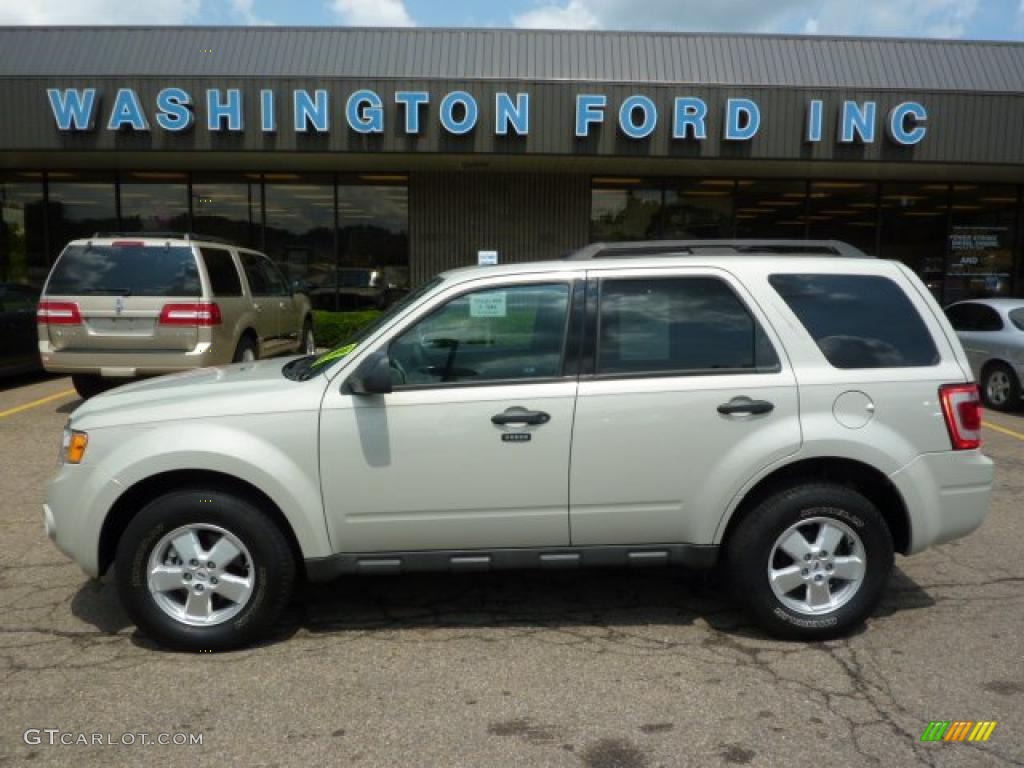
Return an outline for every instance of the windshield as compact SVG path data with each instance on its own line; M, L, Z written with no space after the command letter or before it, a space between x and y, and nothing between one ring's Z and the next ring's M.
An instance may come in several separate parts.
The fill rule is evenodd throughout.
M68 247L57 261L46 287L47 295L75 295L170 296L197 297L202 293L196 261L191 249L186 246L145 246L133 243L129 245L73 245Z
M372 321L355 332L328 351L318 356L309 356L298 360L286 367L285 375L294 378L307 379L326 370L332 364L345 357L357 348L362 341L370 336L396 316L435 288L442 282L442 278L437 277L405 296Z
M1015 327L1020 330L1024 330L1024 306L1013 310L1009 312L1009 318Z

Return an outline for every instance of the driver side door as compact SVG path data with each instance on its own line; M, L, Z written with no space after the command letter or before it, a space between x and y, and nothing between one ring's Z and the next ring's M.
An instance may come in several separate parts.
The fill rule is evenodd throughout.
M572 313L573 281L564 277L547 276L459 291L440 299L373 351L386 349L391 359L393 392L381 395L351 395L339 376L327 390L321 417L321 478L330 534L334 549L341 552L387 552L417 550L465 550L568 545L569 455L577 381L573 365L566 362L566 339Z

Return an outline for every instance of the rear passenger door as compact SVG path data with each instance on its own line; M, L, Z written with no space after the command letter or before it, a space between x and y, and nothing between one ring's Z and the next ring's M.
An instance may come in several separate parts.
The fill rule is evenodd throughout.
M575 414L570 475L570 524L572 545L687 543L711 544L726 502L739 484L770 464L798 450L801 439L795 379L772 329L744 289L730 274L710 267L590 272L588 282L588 337Z
M265 257L252 252L238 252L251 295L255 329L259 337L259 352L261 357L272 355L280 351L283 346L280 339L280 311L277 292L281 289L273 283L264 263Z

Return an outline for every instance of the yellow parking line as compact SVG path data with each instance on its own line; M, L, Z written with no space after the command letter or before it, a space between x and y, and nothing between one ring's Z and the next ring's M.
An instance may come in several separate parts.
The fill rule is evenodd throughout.
M1018 439L1024 441L1024 433L1018 432L987 421L982 421L983 426L990 428L996 431ZM0 414L1 417L4 414Z
M42 405L55 400L65 398L76 393L74 389L68 389L61 392L6 410L0 412L0 418L4 418Z

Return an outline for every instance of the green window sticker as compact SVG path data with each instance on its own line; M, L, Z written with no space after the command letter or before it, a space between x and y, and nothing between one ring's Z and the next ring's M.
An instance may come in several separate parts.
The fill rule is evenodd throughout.
M319 367L335 361L344 357L351 353L359 345L356 343L352 343L332 350L325 353L315 360L312 367Z

